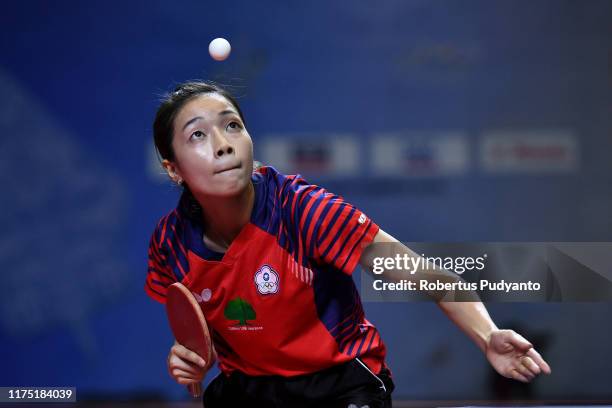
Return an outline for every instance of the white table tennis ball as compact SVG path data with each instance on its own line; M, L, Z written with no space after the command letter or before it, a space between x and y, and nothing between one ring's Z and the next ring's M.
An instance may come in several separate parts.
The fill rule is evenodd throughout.
M231 51L231 47L229 42L223 38L216 38L210 42L209 47L209 52L211 56L214 60L221 61L225 60L229 55Z

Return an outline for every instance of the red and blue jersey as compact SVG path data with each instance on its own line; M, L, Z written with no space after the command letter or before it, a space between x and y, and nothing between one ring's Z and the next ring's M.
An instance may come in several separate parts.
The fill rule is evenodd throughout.
M318 186L309 184L299 176L281 174L271 167L263 167L251 176L256 195L250 221L239 233L224 254L212 251L203 243L203 225L200 212L193 211L186 196L182 196L176 209L161 218L151 238L148 255L148 271L145 290L155 300L165 303L166 287L179 280L190 289L200 304L208 323L219 358L219 367L226 374L238 369L248 375L270 375L293 376L311 373L359 357L373 372L378 373L385 363L386 348L375 326L366 319L360 298L351 275L359 260L364 247L371 243L379 227L356 208L339 197Z

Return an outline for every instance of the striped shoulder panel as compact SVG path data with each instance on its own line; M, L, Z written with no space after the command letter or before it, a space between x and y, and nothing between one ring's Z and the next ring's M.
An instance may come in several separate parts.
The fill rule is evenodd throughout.
M165 302L166 294L166 288L172 283L182 281L189 269L186 250L184 242L184 226L180 214L175 210L160 219L151 237L148 250L148 270L145 288L146 292L154 299L163 303Z

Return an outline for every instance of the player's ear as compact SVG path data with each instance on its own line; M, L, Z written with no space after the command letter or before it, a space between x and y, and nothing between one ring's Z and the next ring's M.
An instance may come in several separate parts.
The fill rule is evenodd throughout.
M172 179L175 183L181 184L183 180L183 179L179 173L177 168L175 164L166 159L165 159L161 162L162 166L166 171L171 180Z

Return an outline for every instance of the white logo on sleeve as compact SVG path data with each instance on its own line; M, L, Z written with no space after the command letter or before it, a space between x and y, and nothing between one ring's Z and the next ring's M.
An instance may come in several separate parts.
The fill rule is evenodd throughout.
M277 272L272 269L269 265L262 265L256 273L254 279L255 284L259 293L263 295L274 294L278 292L279 288L279 276Z
M361 224L363 224L367 219L368 218L364 215L366 214L361 213L358 219L358 223Z

